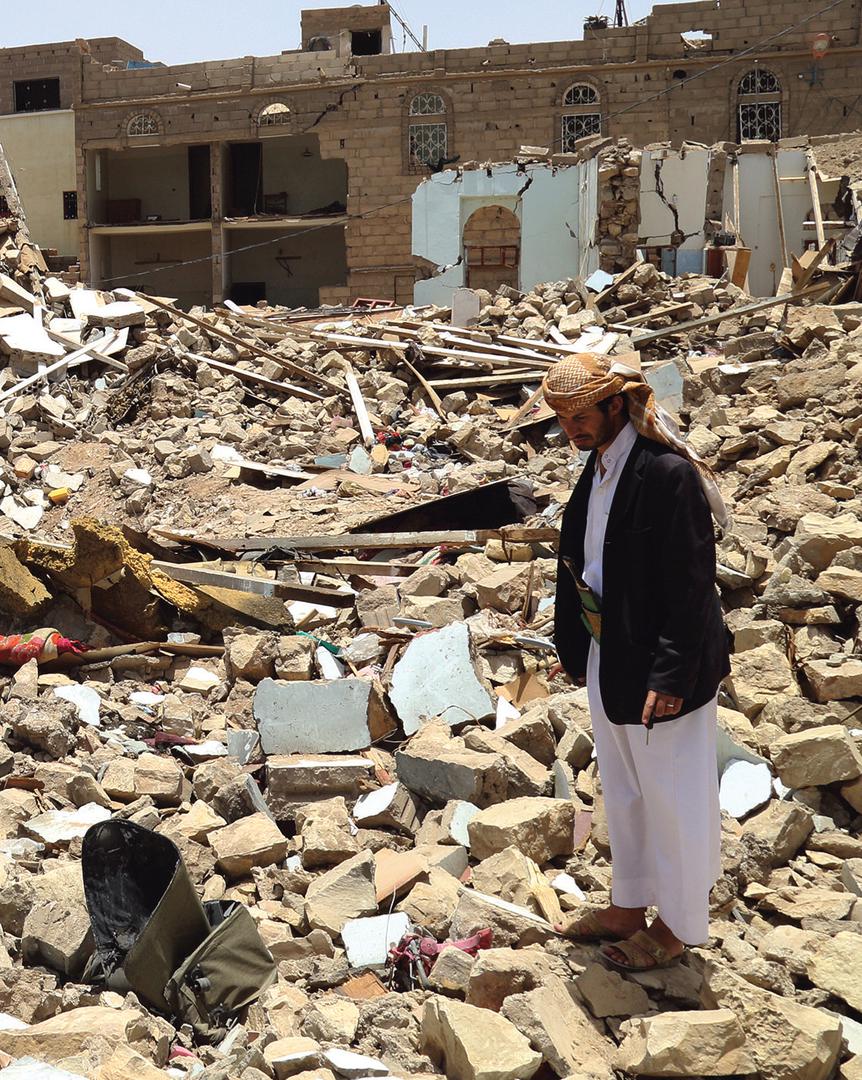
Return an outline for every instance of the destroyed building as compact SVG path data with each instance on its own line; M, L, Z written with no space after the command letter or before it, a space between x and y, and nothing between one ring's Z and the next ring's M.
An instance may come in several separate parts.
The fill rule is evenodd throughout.
M633 144L767 140L844 131L855 127L856 76L861 50L858 12L852 3L834 5L816 18L805 0L779 6L731 0L657 6L649 17L630 27L585 26L583 40L394 53L387 5L304 11L301 49L270 56L174 65L148 64L134 48L116 40L4 51L18 96L0 102L0 144L13 132L37 132L50 112L62 129L34 161L30 134L12 157L26 200L35 203L33 228L38 241L70 257L69 224L78 220L81 278L93 284L134 284L192 303L268 300L293 306L351 301L361 296L412 301L415 282L435 270L413 256L410 198L421 178L448 164L511 161L525 142L565 156L590 135L627 139ZM525 243L521 222L506 203L494 212L483 199L462 222L458 257L469 259L474 283L515 276ZM39 237L36 216L46 196L35 177L53 167L51 154L76 156L77 181L47 209L67 222ZM559 227L580 228L560 213ZM67 141L74 107L74 148Z
M137 200L130 161L195 161L213 193L237 191L230 147L288 140L313 172L347 164L348 201L404 195L402 230L377 237L369 289L350 264L354 229L376 220L274 213L274 225L346 232L345 280L275 305L252 292L191 308L166 238L200 235L202 299L233 231L267 234L270 215L210 213L197 222L130 218L96 225L97 253L151 275L96 289L34 242L19 172L0 155L0 893L0 1080L636 1080L640 1077L862 1080L862 227L862 135L846 134L679 145L594 134L563 159L518 142L480 165L382 175L386 188L354 194L356 164L331 143L341 115L319 70L287 103L268 91L256 97L272 119L253 131L223 106L253 98L245 82L200 91L200 107L158 80L191 81L208 67L162 69L111 38L102 59L76 66L81 46L46 47L44 82L71 55L64 107L90 78L152 80L154 93L117 117L109 101L75 108L77 122L121 125L79 158L101 202ZM553 640L559 522L583 466L542 396L541 379L561 357L584 351L637 366L716 479L733 521L717 542L716 584L732 644L731 673L719 690L717 773L721 811L721 872L711 893L709 939L670 967L639 973L609 971L596 946L555 932L562 914L607 904L614 869L587 695L560 672ZM388 10L382 6L305 13L302 48L273 66L408 63L388 52ZM321 153L305 132L282 135L304 93L314 97ZM640 41L668 17L663 7L618 40ZM321 296L378 295L355 307L314 308ZM354 71L344 104L380 93ZM715 34L730 4L674 7L710 15ZM802 62L803 43L790 38L774 64ZM54 87L29 83L28 102L53 102ZM385 120L409 138L401 101ZM419 93L437 94L416 53ZM204 142L181 128L197 114ZM216 110L228 136L212 137Z

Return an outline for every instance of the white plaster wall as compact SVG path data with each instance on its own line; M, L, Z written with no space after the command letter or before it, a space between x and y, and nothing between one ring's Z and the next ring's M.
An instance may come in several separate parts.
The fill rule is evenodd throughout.
M705 241L704 226L705 222L707 185L710 155L707 148L686 149L684 156L680 151L655 150L642 152L640 181L640 215L639 238L642 243L652 246L669 246L671 235L677 226L671 209L659 196L656 183L656 163L660 164L660 176L664 198L676 209L679 223L678 228L687 236L680 250L698 250L703 248Z
M588 275L599 266L595 234L597 218L597 163L595 159L572 167L556 169L544 165L528 166L526 172L519 172L516 165L494 166L489 177L487 170L439 173L422 182L413 195L412 220L412 252L448 270L415 285L414 302L451 305L453 290L465 284L465 266L454 264L461 258L463 227L473 212L485 205L501 205L512 211L521 223L520 287L526 291L541 282Z
M743 244L752 249L749 277L749 288L753 296L764 297L775 296L784 266L781 249L772 160L770 155L761 152L739 154L740 220L737 224ZM811 199L807 182L803 180L782 180L781 195L787 241L790 252L799 256L805 249L805 243L815 236L802 227L811 209ZM778 167L780 177L805 177L806 161L804 150L779 150ZM732 171L728 167L724 190L724 208L732 218L734 205Z
M0 116L0 141L11 167L33 240L43 248L55 248L63 256L77 256L79 243L78 220L63 220L63 192L77 190L74 129L74 115L71 109Z

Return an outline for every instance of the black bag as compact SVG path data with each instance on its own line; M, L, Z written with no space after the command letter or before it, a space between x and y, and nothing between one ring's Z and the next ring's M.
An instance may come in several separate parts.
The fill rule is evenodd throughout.
M93 825L84 836L82 855L83 883L96 947L84 977L122 992L131 988L146 1006L174 1018L179 1023L191 1023L201 1038L217 1039L242 1008L253 1002L276 977L275 963L259 935L251 915L241 904L214 902L202 905L176 845L168 838L126 820L111 820Z

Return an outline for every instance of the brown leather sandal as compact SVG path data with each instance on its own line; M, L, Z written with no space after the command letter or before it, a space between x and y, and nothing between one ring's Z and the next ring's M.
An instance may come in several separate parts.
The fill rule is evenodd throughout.
M624 972L644 972L672 967L678 963L685 951L673 956L645 931L641 929L630 938L616 942L599 950L604 960L618 970ZM628 962L624 963L609 955L607 948L612 948L623 954Z
M598 917L598 912L594 909L590 909L585 912L573 912L563 922L563 930L559 932L564 938L578 942L606 941L613 938L617 935L604 925Z

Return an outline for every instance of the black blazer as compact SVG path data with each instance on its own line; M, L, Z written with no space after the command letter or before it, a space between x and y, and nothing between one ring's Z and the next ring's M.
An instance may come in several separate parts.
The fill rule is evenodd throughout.
M684 699L680 715L701 707L714 697L722 679L730 672L728 641L715 584L715 545L711 514L697 472L687 460L661 444L638 436L620 475L608 518L603 557L602 621L599 681L604 709L613 724L640 724L647 690L662 692ZM573 679L585 678L590 637L580 617L581 609L572 574L562 558L569 556L579 576L583 573L586 518L596 458L592 452L564 512L560 538L555 617L555 642L562 666ZM656 724L675 717L655 717Z

